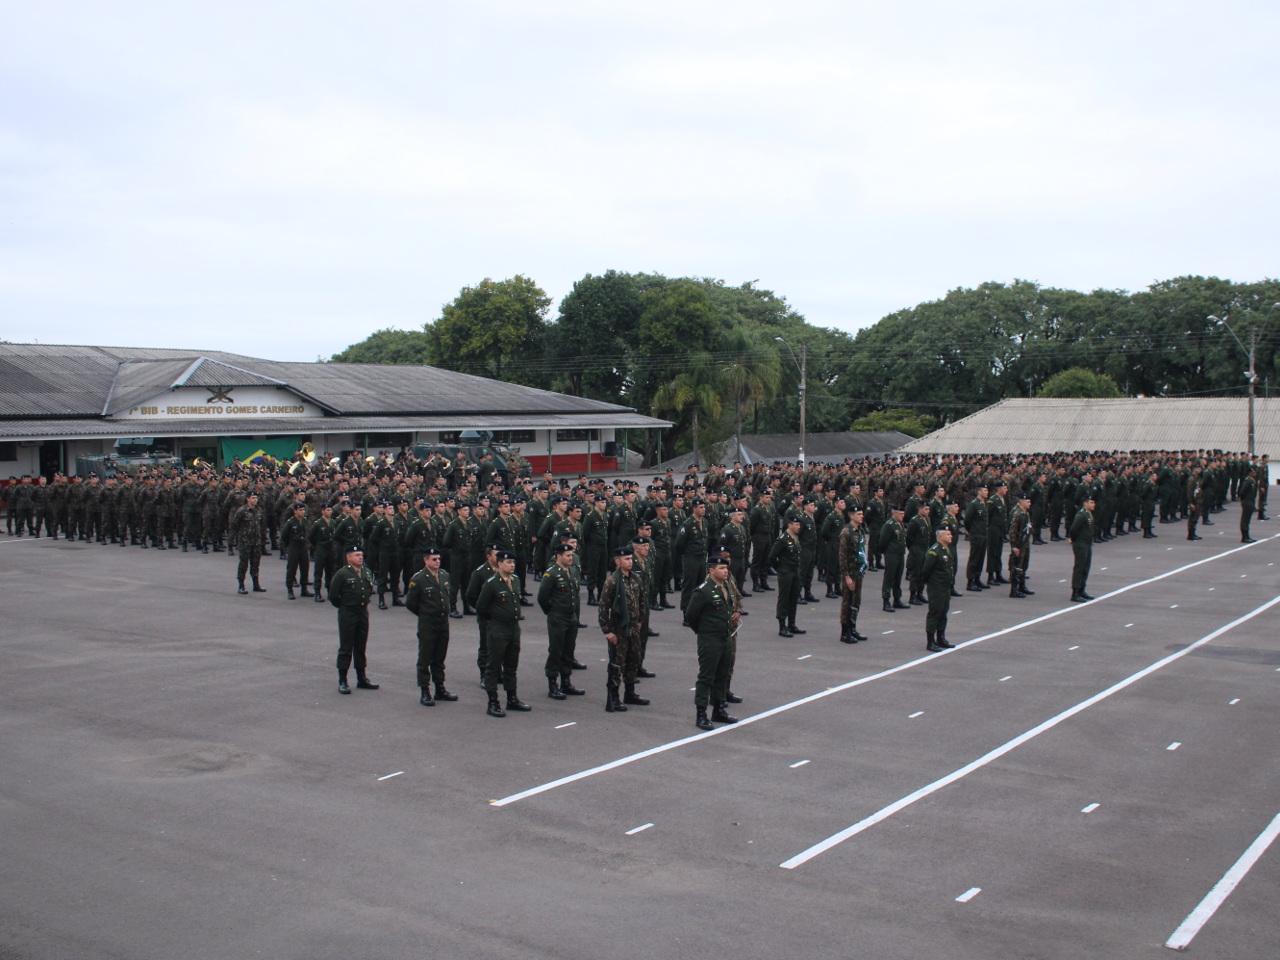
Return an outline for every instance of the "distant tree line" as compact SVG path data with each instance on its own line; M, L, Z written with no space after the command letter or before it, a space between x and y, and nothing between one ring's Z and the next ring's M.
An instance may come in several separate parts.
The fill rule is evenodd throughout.
M898 429L916 436L1006 397L1242 395L1247 389L1245 349L1256 343L1260 396L1278 385L1277 348L1280 343L1280 280L1240 283L1214 278L1182 276L1135 293L1099 289L1089 293L1040 286L1028 281L990 282L894 313L854 335L809 324L784 298L748 283L733 287L720 280L610 271L578 280L550 318L551 297L523 275L467 287L420 331L380 330L331 358L333 362L425 364L623 405L673 421L674 429L630 438L651 463L739 434L798 431L799 354L806 352L808 430Z

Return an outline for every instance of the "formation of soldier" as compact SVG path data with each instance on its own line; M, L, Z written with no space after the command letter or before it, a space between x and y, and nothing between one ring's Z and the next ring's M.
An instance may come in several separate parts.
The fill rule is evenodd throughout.
M347 671L354 663L358 688L377 689L365 672L369 606L406 606L418 618L420 702L458 699L443 685L450 621L476 615L479 638L477 665L492 716L504 716L498 690L506 690L506 710L529 711L516 686L521 622L535 599L547 618L549 645L544 671L553 700L581 695L570 674L585 667L575 656L583 587L609 649L605 703L610 712L648 704L636 684L654 675L643 667L651 614L678 607L699 641L698 726L734 721L726 707L741 700L730 688L744 598L772 592L780 637L802 634L797 608L816 603L815 578L840 605L840 641L851 645L868 640L858 629L865 577L878 570L885 614L925 605L927 649L947 650L946 612L959 591L960 537L966 540L965 590L977 593L1005 584L1013 600L1034 596L1027 583L1032 547L1069 539L1073 553L1072 601L1088 602L1087 581L1093 546L1132 533L1155 538L1155 523L1186 523L1189 540L1232 500L1241 502L1241 539L1251 543L1250 521L1266 519L1269 459L1215 451L1145 452L1005 457L911 457L799 466L786 463L713 466L706 475L656 476L645 488L631 480L506 478L497 471L406 457L283 466L236 463L228 469L140 470L137 476L21 480L9 494L9 518L17 533L153 549L238 553L237 592L262 592L261 557L279 555L287 596L330 600L340 611L339 690L348 694Z

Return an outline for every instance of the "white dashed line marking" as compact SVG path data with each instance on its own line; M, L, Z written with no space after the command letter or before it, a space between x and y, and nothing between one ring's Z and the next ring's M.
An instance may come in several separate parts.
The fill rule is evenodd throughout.
M562 729L571 726L576 725L576 721L563 724L555 726L554 730L555 729Z
M789 765L789 768L794 769L810 763L812 761L805 759Z
M380 781L386 780L403 774L405 771L400 771L376 778Z
M910 715L909 714L909 719L916 718L923 715L925 711L918 711Z
M1088 805L1081 810L1082 813L1090 813L1099 808L1100 804L1095 802Z
M895 632L894 630L893 630L882 631L882 635L889 635Z
M650 822L629 830L625 832L625 835L630 836L645 830L655 825L651 822Z
M1170 606L1170 609L1176 609L1178 606L1178 604L1174 604Z
M1061 579L1060 578L1059 583L1064 583L1068 581L1065 579Z
M805 655L798 657L797 660L802 660L810 658L813 655Z
M1245 574L1240 574L1241 578L1245 578L1249 575Z
M1130 628L1134 626L1134 623L1129 623L1125 625L1125 628Z
M1079 645L1068 647L1069 651L1073 651L1077 649L1079 649Z
M1003 677L997 682L1004 682L1012 678L1012 674L1008 676Z
M1109 568L1105 567L1101 567L1100 569L1101 571L1105 571Z
M1182 742L1172 742L1165 750L1172 751L1178 749Z
M957 902L967 902L977 895L982 889L978 887L973 887L968 890L959 896L955 898Z
M1240 702L1240 698L1236 698L1230 701L1229 700L1229 705L1234 705Z
M1213 591L1217 588L1213 587L1209 587L1211 588L1208 588L1211 593Z

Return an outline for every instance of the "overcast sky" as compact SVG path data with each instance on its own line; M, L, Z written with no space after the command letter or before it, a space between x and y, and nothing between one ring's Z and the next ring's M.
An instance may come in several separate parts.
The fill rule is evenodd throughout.
M278 359L324 358L382 327L420 328L466 285L525 273L558 301L582 275L613 269L752 281L785 297L812 323L853 331L955 287L1021 278L1061 287L1139 289L1156 280L1195 273L1246 281L1277 275L1280 3L754 2L331 2L2 2L0 12L0 338L15 341L224 349Z

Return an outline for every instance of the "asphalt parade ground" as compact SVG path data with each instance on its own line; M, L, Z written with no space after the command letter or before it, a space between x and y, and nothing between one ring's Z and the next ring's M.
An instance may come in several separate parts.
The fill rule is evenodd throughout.
M997 588L953 600L948 638L959 648L932 656L924 649L924 608L882 613L877 572L867 576L860 645L838 643L837 600L799 608L804 637L778 638L771 593L748 598L733 687L747 702L731 709L743 722L702 735L693 725L694 640L675 610L654 615L643 707L604 713L604 641L585 604L575 682L589 694L557 703L544 695L545 622L534 607L524 625L519 691L533 712L489 719L477 681L474 620L453 621L448 683L460 702L418 705L413 618L404 609L371 610L370 673L382 688L340 697L335 686L336 616L331 605L285 599L283 562L262 559L264 594L236 595L234 558L0 537L0 635L6 668L0 718L0 958L686 958L1159 958L1177 949L1212 959L1280 956L1280 763L1280 521L1254 522L1255 544L1241 545L1234 505L1191 543L1181 523L1094 546L1090 604L1069 604L1071 551L1065 542L1034 548L1027 600Z

